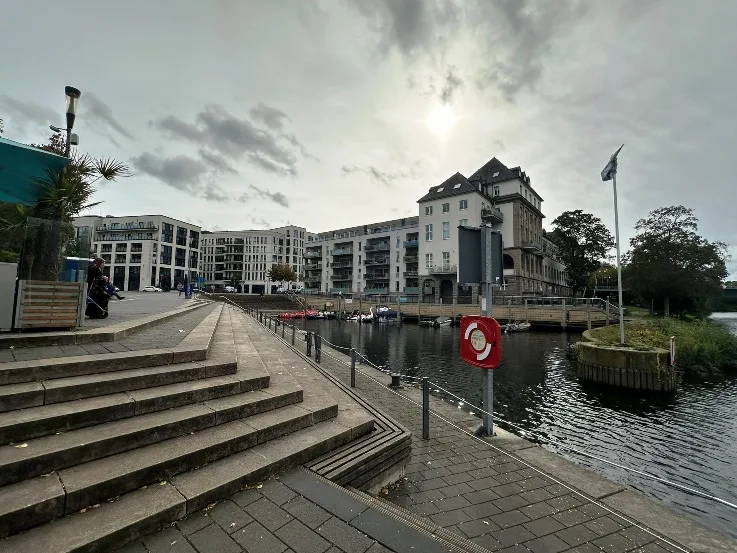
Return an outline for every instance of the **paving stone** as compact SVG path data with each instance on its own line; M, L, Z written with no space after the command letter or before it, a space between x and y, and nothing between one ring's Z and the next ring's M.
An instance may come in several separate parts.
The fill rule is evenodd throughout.
M437 542L424 534L408 531L408 527L392 517L374 509L368 509L363 512L352 521L353 526L375 540L396 551L415 551L425 553L447 553L447 547L442 546Z
M479 490L469 493L465 494L463 497L471 503L476 504L485 502L493 500L498 498L498 495L494 491L487 489Z
M464 498L460 496L450 497L446 498L433 502L441 511L451 511L472 505L469 501Z
M583 505L584 501L577 496L573 494L563 496L555 497L545 500L548 504L554 507L559 511L567 510L573 508Z
M264 497L246 506L245 509L248 514L269 530L273 532L291 521L294 518L288 513Z
M240 507L230 500L226 500L216 504L213 508L208 511L209 517L219 524L227 533L232 533L240 529L249 523L253 521L253 518L243 511Z
M444 487L438 489L448 497L458 496L475 491L471 486L466 483L459 483L454 485Z
M281 506L297 496L295 492L276 479L272 479L263 483L262 488L259 490L261 494L269 498L274 504Z
M524 546L534 553L558 553L569 548L568 544L556 536L554 535L546 535L524 543Z
M348 496L342 490L315 478L306 471L300 470L290 472L278 478L290 488L334 515L348 522L367 509L365 504Z
M146 537L143 542L150 553L197 553L189 543L181 532L174 527L166 528L159 532Z
M416 493L411 495L411 499L416 503L419 503L435 501L445 498L445 495L439 490L430 490Z
M430 480L421 480L413 483L416 488L420 491L429 491L448 486L447 483L441 478L435 478Z
M592 543L600 548L607 553L624 553L634 548L636 544L618 533L613 533L595 540Z
M637 545L644 545L651 542L657 538L653 534L649 533L642 529L635 526L631 526L620 531L619 534L623 536L633 542Z
M471 541L491 551L497 551L503 547L501 543L491 534L486 534L473 538Z
M187 538L199 553L241 553L241 547L235 542L231 538L225 531L216 524L212 524L194 533Z
M575 508L564 511L552 515L555 520L557 520L567 527L577 525L590 520L590 517L578 508Z
M474 478L470 473L466 472L463 472L455 474L450 474L443 477L444 480L450 485L458 484L466 482Z
M464 508L464 511L472 518L483 518L492 516L501 512L499 508L492 502L487 502Z
M522 543L536 538L536 536L522 526L514 526L498 531L493 534L494 538L503 546L506 547Z
M140 541L136 541L128 544L120 549L116 550L116 553L149 553L148 551Z
M247 551L257 553L283 553L288 547L260 524L255 521L233 533L231 537Z
M472 538L495 531L495 530L499 530L499 526L489 520L482 519L465 522L460 524L457 527L465 537Z
M554 533L565 528L563 524L551 517L546 517L534 520L524 523L524 527L531 531L531 532L537 536L542 536Z
M522 507L518 509L531 519L534 519L552 515L558 511L556 509L545 502L541 502Z
M568 553L601 553L601 549L597 547L590 543L585 543L565 552ZM639 551L635 553L640 553Z
M300 522L294 519L275 532L275 535L297 553L322 553L326 551L330 548L331 544L309 528Z
M406 507L410 511L418 515L428 517L431 515L439 513L440 509L433 503L423 503L419 504L412 504Z
M298 496L282 506L287 512L314 530L333 516L320 507L304 498L305 497Z
M263 497L259 490L255 489L249 489L243 490L234 494L231 498L235 503L241 507L244 507Z
M526 502L521 497L517 495L512 496L504 497L492 500L495 505L502 511L508 511L518 509L522 507L526 506Z
M181 520L177 521L176 525L181 532L186 536L187 536L205 527L214 522L205 511L199 511L201 512L194 513Z
M332 517L317 529L318 533L331 543L337 546L346 553L364 553L375 541L369 538L365 535L338 518Z
M600 517L585 523L583 525L595 532L600 536L603 536L620 530L624 527L615 521L610 517L606 516L604 517Z
M386 548L382 545L378 543L375 543L372 547L367 550L366 553L393 553L392 551Z
M582 524L574 526L556 532L556 535L571 546L576 546L595 539L601 535Z
M454 526L470 520L471 517L461 509L450 511L442 511L429 517L435 523L442 527Z

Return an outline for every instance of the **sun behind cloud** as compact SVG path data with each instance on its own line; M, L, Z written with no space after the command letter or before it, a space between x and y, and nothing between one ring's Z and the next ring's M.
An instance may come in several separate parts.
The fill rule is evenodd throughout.
M431 132L441 137L445 137L452 129L457 119L454 108L449 104L438 104L432 112L427 116L426 123Z

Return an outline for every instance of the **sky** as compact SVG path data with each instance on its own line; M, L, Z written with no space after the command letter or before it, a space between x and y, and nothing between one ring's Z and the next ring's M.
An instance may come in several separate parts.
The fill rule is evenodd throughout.
M621 143L618 184L621 243L625 251L637 220L657 207L682 204L694 209L704 236L727 243L734 258L728 268L737 279L737 194L732 166L737 144L737 74L732 56L737 50L737 3L719 0L668 0L554 1L539 0L130 0L126 2L30 0L4 3L0 33L0 113L8 139L38 143L49 137L48 124L64 126L65 84L82 90L75 130L80 136L80 152L126 162L134 176L98 186L96 214L124 215L159 213L198 224L209 230L259 228L296 224L316 232L418 214L417 199L457 171L468 176L494 156L510 167L521 166L544 201L545 229L562 211L580 209L597 215L614 231L612 185L601 181L600 171Z

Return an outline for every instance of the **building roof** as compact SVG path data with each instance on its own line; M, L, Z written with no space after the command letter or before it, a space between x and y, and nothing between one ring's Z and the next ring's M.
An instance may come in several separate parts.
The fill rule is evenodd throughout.
M474 185L460 173L458 172L439 185L434 186L430 188L428 193L419 199L417 203L432 201L448 197L475 192L481 194L478 188Z
M530 190L542 201L542 197L535 191L531 185L529 176L518 166L511 169L507 167L495 157L493 158L471 175L468 180L472 182L479 182L483 185L494 184L514 179L518 179L525 183Z

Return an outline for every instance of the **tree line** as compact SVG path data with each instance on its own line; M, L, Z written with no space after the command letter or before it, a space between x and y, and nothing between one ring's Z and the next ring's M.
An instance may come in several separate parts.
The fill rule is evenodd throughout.
M710 313L723 296L723 281L728 276L727 263L729 259L727 245L720 241L712 242L698 234L698 222L693 209L679 205L657 208L635 224L635 234L630 240L629 249L622 257L623 284L643 306L654 306L665 314L704 316ZM558 247L560 260L566 265L566 280L574 295L579 295L600 278L617 287L616 267L610 263L615 242L610 232L598 217L578 210L564 212L553 221L554 231L548 235Z

